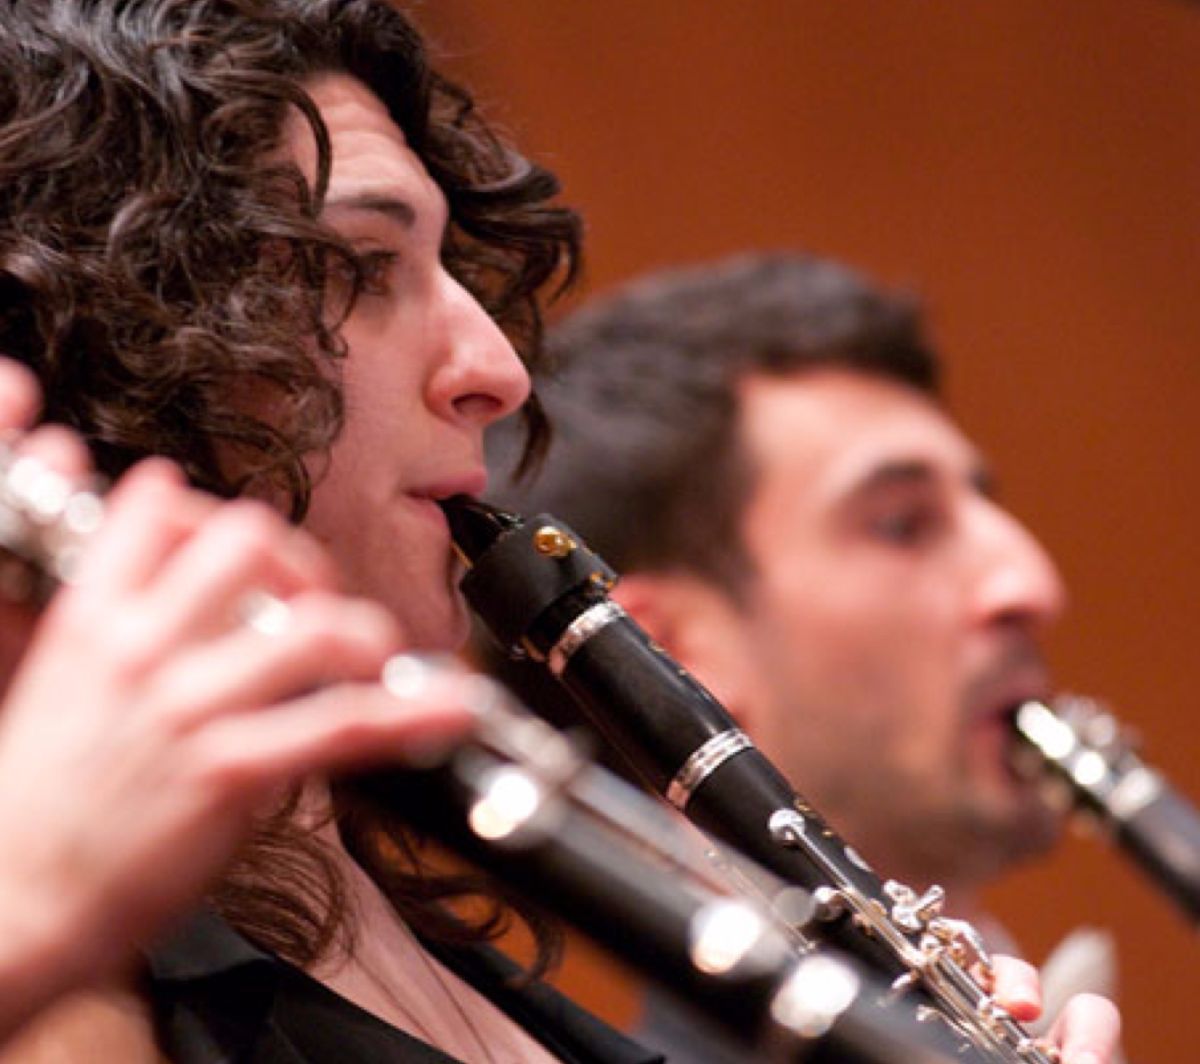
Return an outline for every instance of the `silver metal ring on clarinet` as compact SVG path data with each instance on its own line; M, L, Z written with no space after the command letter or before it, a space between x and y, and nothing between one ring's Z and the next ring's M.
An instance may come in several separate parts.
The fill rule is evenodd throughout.
M625 617L626 613L619 605L610 600L606 600L582 612L567 628L559 640L547 655L547 665L553 675L557 677L564 671L571 656L597 633L614 621Z

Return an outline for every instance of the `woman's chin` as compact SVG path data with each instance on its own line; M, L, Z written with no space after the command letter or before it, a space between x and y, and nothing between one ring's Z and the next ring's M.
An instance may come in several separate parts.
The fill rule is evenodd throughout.
M397 612L402 625L407 649L429 653L457 653L465 647L471 631L470 613L458 592L454 591L449 596L439 596L436 601L427 602L424 608L417 608L411 598L401 604Z

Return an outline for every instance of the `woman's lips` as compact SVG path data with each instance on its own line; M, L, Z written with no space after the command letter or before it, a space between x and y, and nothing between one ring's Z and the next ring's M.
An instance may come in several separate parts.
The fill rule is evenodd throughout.
M448 535L450 530L444 513L434 498L423 494L407 493L405 497L411 508L424 519L434 524Z

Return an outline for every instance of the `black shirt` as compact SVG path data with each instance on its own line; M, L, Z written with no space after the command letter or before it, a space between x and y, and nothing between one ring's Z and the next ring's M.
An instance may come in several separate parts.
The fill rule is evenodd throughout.
M417 1064L454 1064L454 1058L397 1029L331 991L299 969L253 946L213 913L204 910L188 921L175 935L149 955L150 994L162 1047L173 1064L356 1064L406 1062ZM664 1058L639 1046L543 983L514 986L508 981L517 969L512 961L491 947L453 948L426 945L431 953L493 1002L549 1050L568 1064L663 1064Z

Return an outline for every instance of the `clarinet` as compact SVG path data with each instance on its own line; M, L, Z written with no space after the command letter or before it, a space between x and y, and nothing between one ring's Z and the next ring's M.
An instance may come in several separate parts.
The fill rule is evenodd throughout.
M351 781L358 792L544 905L550 904L580 929L696 1011L700 1023L757 1060L814 1064L887 1064L900 1059L918 1064L986 1064L986 1056L962 1056L957 1044L888 1003L888 991L874 973L848 958L798 950L780 913L811 905L801 892L780 883L770 890L771 907L723 891L709 869L683 849L677 823L639 791L581 758L567 738L513 702L497 684L479 675L469 689L477 727L459 747L419 766L373 771ZM80 553L104 516L100 493L81 489L33 460L16 458L0 444L0 593L13 603L42 606L59 584L71 581ZM420 689L424 672L439 667L427 658L401 654L388 661L380 682L399 698ZM263 593L253 593L255 612L279 603Z
M1100 826L1182 910L1192 924L1200 922L1200 814L1190 801L1138 755L1133 739L1113 716L1092 699L1076 696L1060 696L1049 705L1031 700L1018 708L1011 723L1023 744L1014 754L1019 768L1041 774L1052 797L1058 798Z
M466 570L460 585L465 597L506 653L540 661L644 782L708 834L730 845L786 882L810 891L815 904L800 933L862 960L891 979L892 994L912 997L919 1017L941 1019L986 1060L1049 1063L1058 1059L1057 1050L1034 1038L991 998L992 966L978 933L969 924L943 916L944 891L935 885L921 895L895 880L883 881L790 785L713 697L607 596L617 576L568 526L546 514L527 520L462 495L441 503Z
M812 906L806 894L782 884L769 891L771 907L723 889L707 867L681 848L677 824L658 803L616 776L583 760L567 737L514 703L497 683L478 676L477 727L470 741L433 766L376 772L354 779L357 790L542 906L548 902L574 926L667 991L711 1034L756 1060L821 1064L887 1064L899 1060L923 1064L981 1064L991 1058L973 1053L966 1056L947 1030L923 1024L889 1000L888 988L872 970L829 951L800 951L780 914ZM413 658L400 657L401 670L414 668ZM761 883L767 874L756 869L752 874Z

